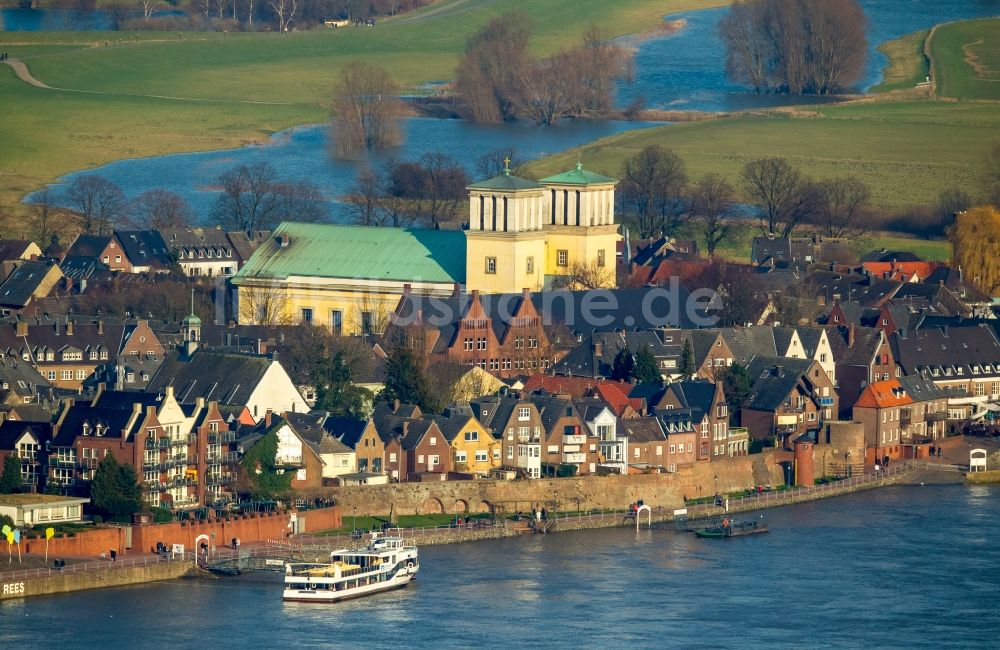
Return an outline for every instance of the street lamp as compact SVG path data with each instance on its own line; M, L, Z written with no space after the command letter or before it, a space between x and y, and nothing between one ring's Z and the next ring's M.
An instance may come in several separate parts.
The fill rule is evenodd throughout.
M353 508L353 521L352 532L356 530L357 530L356 522L356 518L357 508L355 505Z

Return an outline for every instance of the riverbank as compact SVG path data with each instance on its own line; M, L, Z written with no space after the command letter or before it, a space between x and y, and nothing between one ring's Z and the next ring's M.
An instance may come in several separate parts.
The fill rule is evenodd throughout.
M175 579L183 576L193 569L193 561L189 559L170 560L159 556L143 556L127 559L123 558L114 563L104 561L69 565L61 571L38 569L0 574L0 600L19 598L147 583Z

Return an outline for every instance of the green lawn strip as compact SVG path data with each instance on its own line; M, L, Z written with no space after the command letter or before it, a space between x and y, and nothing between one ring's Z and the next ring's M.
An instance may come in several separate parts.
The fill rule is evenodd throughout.
M874 93L888 92L894 90L912 89L918 83L925 82L929 72L929 64L924 54L924 44L930 30L923 30L880 44L877 49L889 58L889 62L883 71L883 81L869 90Z
M18 80L8 66L0 66L0 92L5 104L4 119L0 125L0 206L13 207L24 194L65 173L90 168L118 159L176 152L232 148L251 141L263 141L276 131L298 124L322 121L327 115L325 108L307 105L275 106L232 103L198 103L122 96L59 92L32 87Z
M490 514L457 515L444 513L445 514L411 515L400 515L394 527L407 528L441 527L450 525L456 516L461 516L464 520L468 517L475 519L490 519ZM320 531L315 535L338 535L349 534L356 527L367 532L374 529L379 530L385 522L389 521L389 517L379 517L342 515L342 528Z
M624 158L653 143L673 149L685 160L692 179L716 171L735 183L744 164L753 158L783 155L810 176L825 178L856 174L872 187L874 205L893 208L935 202L942 189L957 186L973 194L978 193L978 174L982 159L1000 124L1000 105L925 101L880 103L869 102L802 110L803 117L792 117L785 113L765 113L678 124L616 135L528 164L529 174L542 177L573 165L579 154L588 169L615 176Z
M943 25L936 30L931 40L931 51L934 67L937 91L940 96L967 99L1000 100L1000 18L967 21Z

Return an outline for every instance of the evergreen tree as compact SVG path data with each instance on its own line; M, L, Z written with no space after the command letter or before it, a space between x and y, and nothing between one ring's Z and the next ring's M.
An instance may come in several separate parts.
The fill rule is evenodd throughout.
M635 360L631 352L625 347L620 350L616 355L613 362L611 378L617 381L630 381L634 375L635 367Z
M736 424L738 420L738 413L749 395L751 384L751 379L748 371L745 367L738 364L734 364L727 368L717 380L722 382L730 415L730 424Z
M398 400L402 403L418 405L424 413L439 413L443 407L443 395L434 395L422 366L419 356L410 348L399 346L390 352L387 359L385 386L379 396L381 400L388 401Z
M16 455L12 454L7 456L3 468L2 476L0 474L0 494L9 494L19 491L22 483L21 474L21 465L20 461Z
M91 499L94 506L106 516L110 518L123 517L130 515L139 510L142 504L141 497L141 488L138 483L136 472L131 466L119 464L113 455L109 454L102 459L95 472L91 485Z
M689 379L695 375L696 371L694 355L692 346L690 340L685 340L682 354L680 372L682 379Z
M371 392L352 383L352 372L345 358L343 351L338 351L333 356L324 358L317 363L313 373L313 382L317 389L315 408L328 411L335 415L358 419L367 416L372 398Z
M662 375L657 367L655 359L650 351L644 347L635 357L635 364L634 377L641 382L646 383L657 383L662 381Z

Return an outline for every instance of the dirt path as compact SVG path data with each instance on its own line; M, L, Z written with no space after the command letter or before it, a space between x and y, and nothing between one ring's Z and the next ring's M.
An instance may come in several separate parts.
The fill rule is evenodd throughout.
M453 2L443 2L438 6L413 16L404 18L394 22L394 24L404 24L417 23L432 19L451 16L477 10L488 4L493 4L496 0L456 0Z
M235 103L265 105L294 105L294 102L276 102L256 100L236 100L201 98L195 98L144 94L120 93L52 87L34 77L22 61L14 57L3 62L11 67L19 79L35 87L58 91L102 95L124 96L194 102L219 103Z

